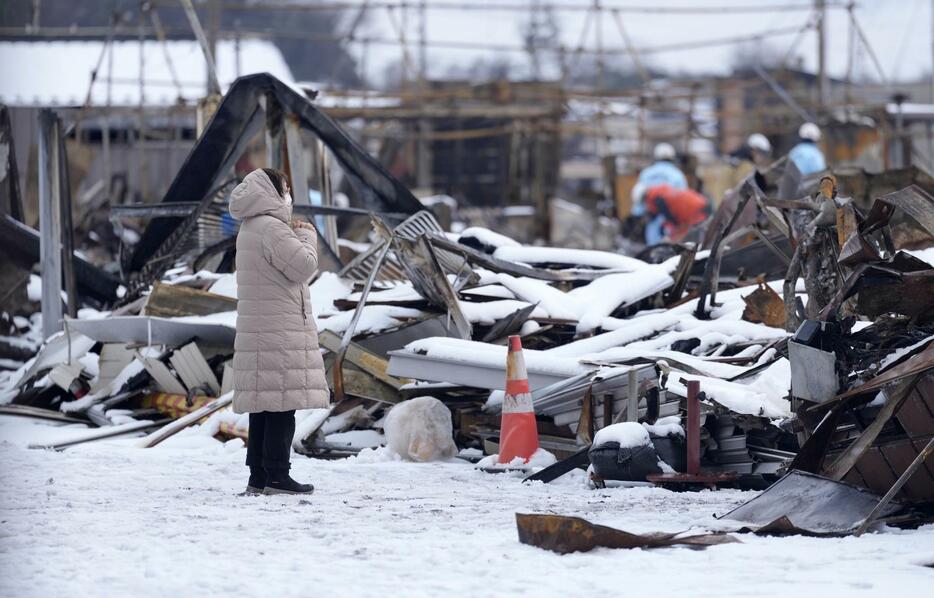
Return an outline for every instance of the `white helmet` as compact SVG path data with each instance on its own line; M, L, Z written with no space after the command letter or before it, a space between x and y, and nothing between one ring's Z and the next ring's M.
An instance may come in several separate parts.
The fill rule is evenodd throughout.
M770 154L772 150L771 144L766 136L760 133L752 133L747 139L747 145L754 150L766 154Z
M656 145L653 154L655 160L672 160L677 156L674 148L671 144L662 142Z
M821 132L818 126L811 122L806 122L801 125L798 131L798 134L801 139L808 140L816 143L820 141L821 137Z

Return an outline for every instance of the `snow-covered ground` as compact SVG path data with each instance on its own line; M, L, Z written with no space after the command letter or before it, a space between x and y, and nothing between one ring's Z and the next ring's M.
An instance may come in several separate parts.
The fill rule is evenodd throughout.
M646 487L590 490L579 473L549 485L524 485L516 477L481 473L462 461L422 464L387 459L385 449L344 461L320 461L294 456L293 473L298 480L315 482L318 491L311 497L238 496L245 486L244 448L239 440L224 445L192 429L154 449L130 449L127 439L80 446L60 453L25 449L29 440L47 440L70 431L0 417L0 596L186 596L190 595L303 596L668 596L680 594L695 596L924 596L933 586L934 525L910 532L890 530L857 538L830 539L741 537L742 543L711 547L701 552L683 548L623 551L600 549L586 554L558 555L518 543L514 514L520 512L571 514L634 532L724 528L712 515L722 513L755 495L751 492L728 491L682 494Z

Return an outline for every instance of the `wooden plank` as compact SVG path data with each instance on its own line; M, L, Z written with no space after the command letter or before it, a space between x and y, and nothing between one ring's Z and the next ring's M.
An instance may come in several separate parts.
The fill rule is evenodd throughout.
M162 442L173 435L186 428L209 416L215 412L226 407L233 403L233 393L214 400L206 405L179 419L174 421L145 437L136 445L140 448L150 448Z
M383 403L394 404L398 403L402 400L399 391L375 379L370 375L364 372L351 368L345 368L343 372L344 378L344 390L347 395L370 399Z
M921 377L916 386L919 396L924 403L929 413L934 414L934 374L928 374Z
M920 467L914 474L909 477L901 491L906 499L913 502L917 502L934 499L934 479L925 467ZM880 448L885 459L897 474L902 475L908 468L918 453L910 439L887 444Z
M857 537L864 533L887 506L892 499L898 494L903 486L934 452L934 437L932 437L924 448L909 465L904 472L882 498L866 518L855 533Z
M860 435L827 469L825 476L838 481L860 460L862 456L875 441L881 431L911 392L918 377L917 373L898 382L897 386L886 390L887 398L875 419ZM883 494L891 484L878 491ZM861 471L866 479L866 470L861 468ZM894 476L891 482L894 483ZM867 477L867 482L871 482Z
M386 384L397 390L407 382L406 380L387 374L389 362L377 355L363 348L357 343L351 342L348 347L344 359ZM332 331L323 331L319 336L319 345L334 353L340 350L342 339Z
M160 393L144 396L141 402L141 407L153 409L172 419L177 419L186 415L197 409L202 407L213 400L213 398L202 396L194 397L190 406L188 404L186 395Z
M895 482L898 477L884 458L878 447L871 447L865 451L859 461L859 466L860 472L866 482L869 489L881 495L886 493Z
M859 465L858 465L851 469L843 479L842 481L846 482L855 486L866 488L868 487L864 480L860 474L859 469Z
M918 440L913 440L912 443L916 451L921 452L926 444L922 441ZM924 464L930 476L934 479L934 463L927 462Z
M237 310L237 300L232 298L181 285L174 285L156 282L144 306L142 314L151 316L166 317L177 317L195 315L205 315Z
M934 435L934 416L929 412L920 392L920 380L919 383L909 396L896 414L896 418L910 438L914 438Z

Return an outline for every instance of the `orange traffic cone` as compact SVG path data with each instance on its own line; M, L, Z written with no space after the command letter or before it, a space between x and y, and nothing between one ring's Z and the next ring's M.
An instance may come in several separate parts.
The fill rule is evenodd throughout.
M499 464L509 464L515 457L520 457L527 462L538 449L539 445L536 421L522 349L520 336L510 336L506 370L507 378L502 413L500 437Z

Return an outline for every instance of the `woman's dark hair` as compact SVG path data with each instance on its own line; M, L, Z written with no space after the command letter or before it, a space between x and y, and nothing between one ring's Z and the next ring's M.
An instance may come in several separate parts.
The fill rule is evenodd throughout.
M284 197L284 185L287 180L287 175L283 172L279 170L271 168L263 168L263 170L272 183L277 193L282 197Z

